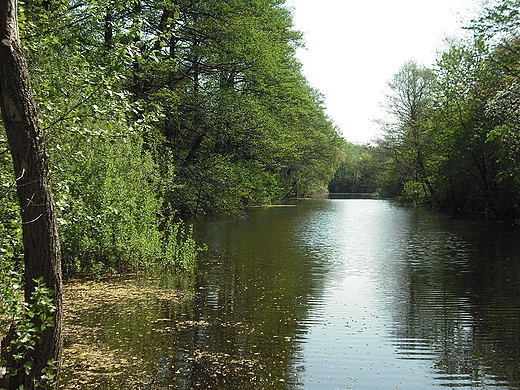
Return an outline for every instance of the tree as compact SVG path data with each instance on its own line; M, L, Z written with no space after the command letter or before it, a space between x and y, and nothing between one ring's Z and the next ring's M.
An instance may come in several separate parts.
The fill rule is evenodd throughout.
M494 143L488 141L488 134L492 126L486 114L486 105L495 88L496 78L487 60L488 54L486 48L478 40L474 42L450 42L448 48L437 61L436 112L434 118L434 127L437 140L436 147L437 152L436 175L437 196L445 207L455 213L461 210L473 210L494 209L497 197Z
M428 155L432 136L428 129L428 116L431 111L433 99L432 89L435 78L432 71L419 65L411 60L403 65L389 84L394 94L387 97L389 113L393 115L395 122L387 126L386 134L379 144L389 151L398 175L404 187L404 196L408 197L416 203L431 202L434 189L431 183L430 171L428 165Z
M49 367L59 365L62 349L61 321L62 317L61 290L61 260L56 217L51 188L50 177L42 130L40 126L30 83L27 65L22 49L18 32L17 9L17 0L0 1L0 105L4 124L12 157L23 226L24 264L24 299L27 304L41 309L42 302L37 302L38 291L48 288L53 291L52 303L45 301L45 311L27 313L30 321L25 323L33 330L27 333L33 336L32 340L17 341L17 331L13 325L8 335L2 342L2 364L7 364L8 372L0 380L0 388L17 389L23 386L25 390L47 386L45 382Z
M193 214L218 210L229 211L251 203L265 203L288 196L310 194L325 190L337 163L338 137L337 132L324 113L318 94L310 88L301 73L295 52L301 41L301 33L292 30L291 14L278 0L232 0L224 2L208 1L204 2L178 1L178 14L168 23L175 28L174 38L161 40L163 50L156 53L157 62L149 60L140 67L144 88L141 96L151 110L159 107L163 115L162 131L167 140L165 148L171 150L177 185L168 187L165 197L174 209ZM165 38L171 33L165 23L159 35Z

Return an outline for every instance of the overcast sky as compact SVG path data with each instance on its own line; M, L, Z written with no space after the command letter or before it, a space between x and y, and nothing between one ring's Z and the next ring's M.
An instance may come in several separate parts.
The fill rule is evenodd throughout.
M479 8L480 0L291 0L286 0L286 6L294 8L295 28L305 33L306 50L298 50L298 57L303 64L303 71L311 85L322 92L326 99L327 113L339 128L347 141L365 143L374 138L379 130L373 121L384 116L380 104L388 90L387 83L406 61L414 60L428 67L435 62L437 51L442 48L445 37L460 34L460 28Z

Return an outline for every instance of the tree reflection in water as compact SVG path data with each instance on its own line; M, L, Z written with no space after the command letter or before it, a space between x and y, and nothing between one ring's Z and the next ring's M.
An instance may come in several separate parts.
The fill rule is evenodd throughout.
M371 200L300 200L284 207L255 208L241 215L203 217L195 221L195 237L208 245L209 251L199 265L190 298L182 303L158 299L135 311L131 321L121 315L122 305L113 304L101 318L92 316L92 323L102 323L105 329L99 337L112 348L121 348L119 339L129 340L124 350L143 361L143 379L135 387L150 389L215 389L219 390L373 388L417 389L442 386L495 389L515 389L520 387L519 369L520 301L520 232L517 226L493 222L454 220L442 215L396 206L387 201ZM90 321L85 315L84 325Z

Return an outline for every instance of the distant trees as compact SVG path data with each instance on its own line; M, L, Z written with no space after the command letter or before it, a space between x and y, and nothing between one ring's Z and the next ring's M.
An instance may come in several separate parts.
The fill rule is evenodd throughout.
M381 181L380 175L381 171L379 159L375 152L375 147L368 145L357 145L345 142L343 150L344 154L344 158L329 185L329 191L332 193L373 193L381 191L380 185Z
M497 186L498 173L495 156L495 144L488 138L494 123L487 114L486 106L496 87L496 75L488 61L487 49L478 41L470 44L460 43L453 43L438 61L438 106L434 118L434 131L436 135L437 165L437 185L439 189L439 197L444 207L455 212L462 210L484 211L495 214L500 213L495 204L502 195Z
M119 92L123 92L132 105L132 120L152 119L153 123L143 135L146 148L152 155L161 177L161 193L163 212L169 215L179 212L187 214L234 210L251 203L263 203L288 196L301 195L325 190L337 164L339 135L331 122L324 114L320 96L308 86L294 52L301 44L301 34L292 29L291 13L277 0L234 0L225 2L209 1L180 1L175 3L147 1L129 2L94 2L79 6L68 16L85 28L71 32L80 51L86 53L89 63L104 66L104 80L117 76Z
M291 15L279 2L266 0L238 1L225 2L180 3L176 23L176 65L178 70L167 86L160 87L177 97L175 113L165 106L161 129L172 157L178 186L164 194L170 208L193 214L218 210L227 211L252 203L263 203L284 197L302 195L325 190L337 163L339 135L324 114L319 95L308 86L300 71L300 66L293 55L300 44L301 34L291 29Z

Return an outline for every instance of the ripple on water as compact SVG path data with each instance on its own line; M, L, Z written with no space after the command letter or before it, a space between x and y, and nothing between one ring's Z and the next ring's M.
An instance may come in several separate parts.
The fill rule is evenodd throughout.
M234 291L234 314L240 317L239 308L258 323L251 326L259 355L266 347L265 359L276 356L275 367L285 369L287 388L321 389L372 388L425 389L436 387L504 389L520 388L519 346L520 322L519 308L520 294L520 234L515 229L456 221L437 214L399 207L385 201L366 200L298 201L298 207L256 210L240 220L229 219L217 228L209 226L207 243L213 243L219 264L207 281ZM206 305L223 305L222 297L208 295ZM284 357L272 351L276 346L292 352ZM294 319L293 326L281 317ZM291 345L277 343L288 338ZM242 290L240 283L248 283Z

